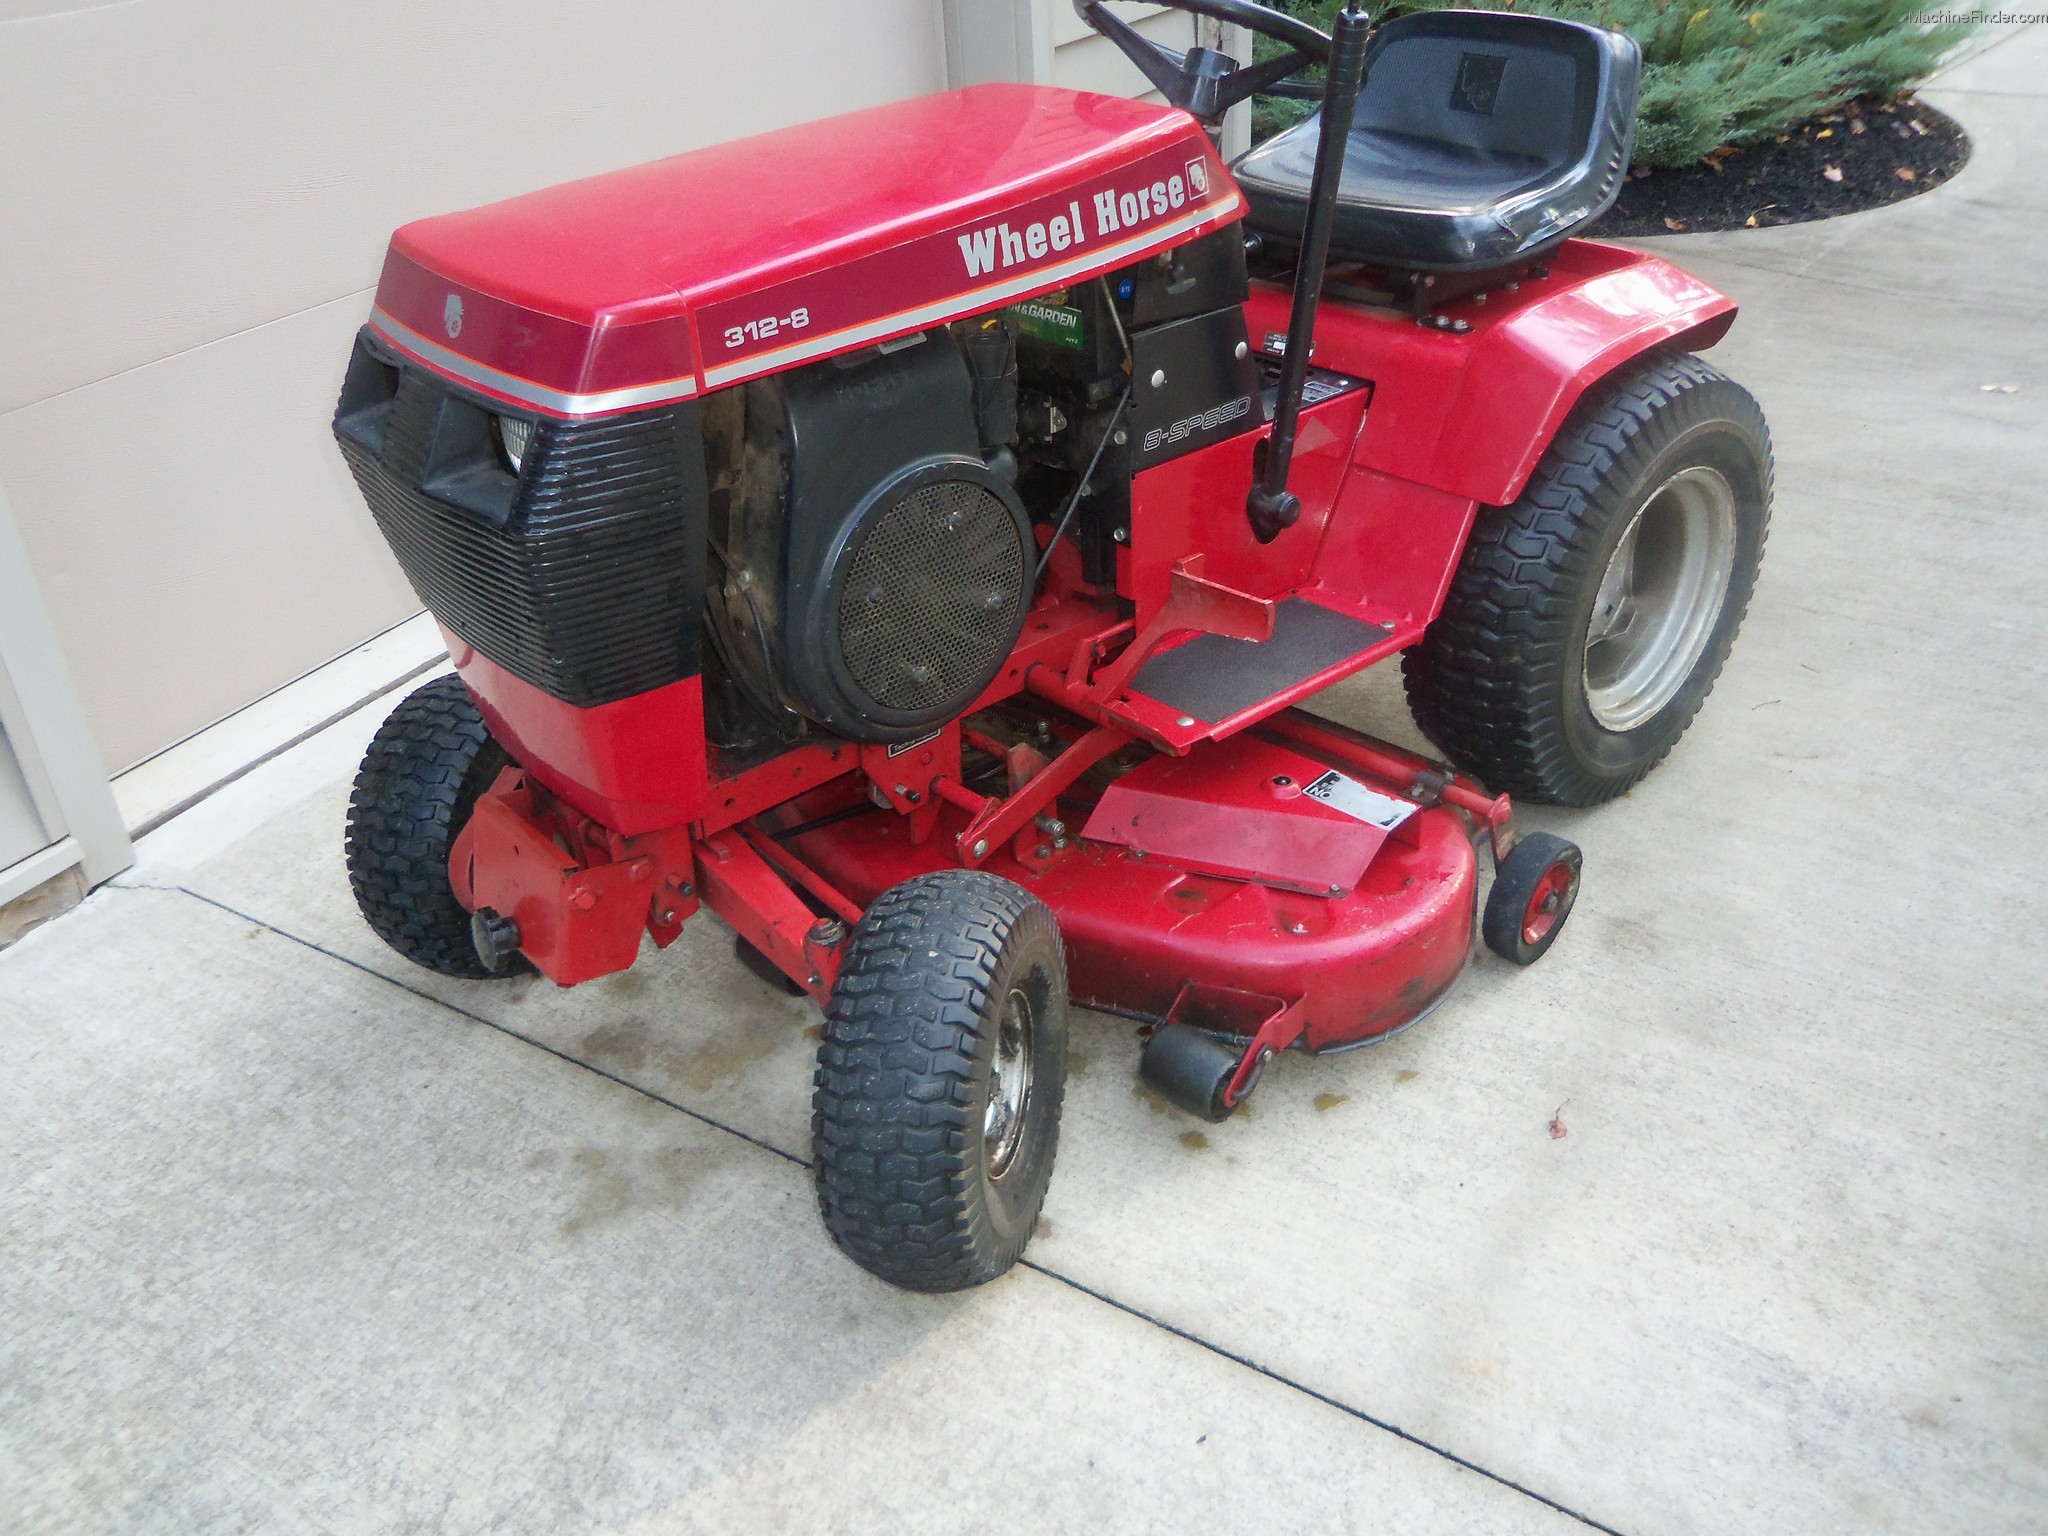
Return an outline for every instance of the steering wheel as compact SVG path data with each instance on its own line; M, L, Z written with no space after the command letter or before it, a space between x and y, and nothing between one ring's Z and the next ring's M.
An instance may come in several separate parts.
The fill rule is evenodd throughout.
M1305 22L1249 0L1159 0L1170 8L1243 26L1282 44L1287 51L1264 63L1242 68L1226 54L1198 46L1183 53L1154 44L1112 14L1097 0L1073 0L1075 13L1094 30L1118 46L1170 103L1206 122L1217 124L1231 107L1257 93L1266 92L1307 65L1329 60L1332 38ZM1322 97L1320 88L1298 85L1284 94Z

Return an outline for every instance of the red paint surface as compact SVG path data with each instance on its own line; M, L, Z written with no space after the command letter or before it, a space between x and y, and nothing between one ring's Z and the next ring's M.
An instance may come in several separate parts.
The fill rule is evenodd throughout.
M1129 575L1122 587L1136 602L1139 629L1149 623L1167 597L1174 564L1192 553L1204 555L1203 575L1209 580L1263 597L1286 596L1310 580L1316 555L1349 464L1365 409L1366 391L1357 391L1303 409L1288 487L1304 502L1301 519L1269 544L1258 544L1244 511L1257 444L1271 434L1265 426L1193 452L1138 474L1133 483Z
M514 378L498 392L518 399L518 380L576 395L677 381L669 399L1043 292L1194 237L1242 213L1243 201L1201 129L1188 114L1160 106L1052 88L985 84L704 149L405 226L395 234L372 325L418 357L419 340ZM973 275L959 241L1004 221L1021 242L1033 227L1071 214L1078 203L1086 234L1063 250L1030 251L989 271ZM1105 233L1093 208L1096 195L1169 189L1178 175L1184 200ZM775 320L775 335L746 333L729 345L726 329ZM447 334L448 295L462 299L460 334ZM787 325L798 306L810 312L801 328Z
M1330 767L1301 753L1250 736L1242 735L1184 758L1156 756L1119 778L1105 791L1083 829L1083 837L1165 857L1185 869L1237 879L1252 879L1321 896L1353 889L1389 835L1383 830L1302 793Z
M546 788L613 831L632 835L694 821L704 815L708 791L702 716L701 678L695 677L587 710L565 703L516 677L443 627L442 632L459 674L477 702L494 737Z
M1462 818L1440 808L1411 817L1415 841L1387 840L1354 889L1341 897L1318 897L1195 873L1163 857L1139 858L1121 847L1083 841L1039 872L1003 850L982 867L1024 886L1054 909L1067 950L1073 996L1083 1001L1160 1018L1189 982L1300 1003L1310 1046L1320 1050L1399 1028L1436 1002L1460 976L1469 955L1477 863ZM909 839L906 819L880 812L838 823L791 841L791 847L857 902L865 904L898 881L956 864L950 849L966 815L948 808L938 834L919 846Z
M652 934L661 946L672 942L697 904L691 889L692 855L688 837L675 831L634 838L590 837L580 818L512 768L478 801L451 854L451 884L470 911L486 907L512 919L519 929L521 953L557 985L572 985L629 968L637 956L643 935Z
M828 998L843 954L843 944L822 944L811 910L743 837L730 831L710 836L696 846L696 869L704 900L738 933L802 986L821 1004Z
M1366 618L1395 625L1396 650L1411 643L1437 614L1461 555L1478 506L1477 501L1355 465L1346 479L1316 555L1312 595L1340 607L1354 603Z
M1487 504L1512 502L1571 407L1588 386L1647 348L1675 339L1699 348L1717 341L1735 315L1734 301L1660 258L1589 241L1571 239L1553 255L1548 277L1441 307L1440 314L1472 326L1466 335L1423 327L1405 313L1327 299L1319 310L1314 359L1318 365L1375 381L1376 394L1354 458L1358 466ZM1246 306L1251 335L1286 330L1288 290L1260 283Z

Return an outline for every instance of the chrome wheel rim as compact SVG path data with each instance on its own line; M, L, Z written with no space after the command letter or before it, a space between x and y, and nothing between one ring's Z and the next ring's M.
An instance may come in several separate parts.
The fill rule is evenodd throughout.
M1583 661L1583 678L1588 707L1599 725L1615 733L1629 730L1657 714L1679 693L1709 645L1725 603L1734 568L1737 523L1734 491L1719 471L1698 464L1678 472L1658 487L1635 513L1602 574L1589 623Z
M1005 999L992 1062L983 1129L985 1165L991 1177L1000 1178L1013 1162L1022 1141L1033 1078L1033 1008L1022 988L1012 988Z

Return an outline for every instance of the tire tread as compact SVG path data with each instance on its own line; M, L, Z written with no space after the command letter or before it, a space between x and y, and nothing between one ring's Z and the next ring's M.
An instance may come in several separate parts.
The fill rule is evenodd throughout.
M896 1285L920 1291L949 1291L986 1282L1013 1265L1024 1243L998 1240L968 1188L978 1169L968 1154L973 1125L976 1049L985 1028L991 988L1003 949L1022 925L1045 924L1057 946L1057 927L1045 905L1009 881L976 871L952 869L908 880L879 896L854 930L829 1004L814 1079L812 1129L815 1177L821 1215L834 1241L861 1266ZM1059 1105L1055 1096L1049 1109L1055 1138Z
M355 901L372 930L403 957L443 975L464 978L490 977L470 941L470 915L455 898L446 868L452 843L476 798L506 761L459 678L451 674L430 681L403 699L373 737L351 791L345 835L345 860Z
M1454 763L1495 790L1533 801L1589 806L1625 793L1664 758L1689 724L1726 660L1726 644L1707 656L1707 685L1659 747L1622 777L1592 775L1574 761L1564 730L1563 661L1573 641L1569 626L1574 594L1587 579L1602 535L1613 519L1634 510L1621 504L1627 485L1653 460L1665 427L1678 432L1715 411L1742 415L1763 446L1763 506L1756 558L1768 531L1771 476L1768 430L1753 398L1705 361L1690 353L1663 350L1639 359L1578 405L1549 446L1520 497L1508 506L1482 508L1439 615L1418 645L1403 654L1403 680L1416 724ZM1728 594L1738 628L1754 588L1754 562Z

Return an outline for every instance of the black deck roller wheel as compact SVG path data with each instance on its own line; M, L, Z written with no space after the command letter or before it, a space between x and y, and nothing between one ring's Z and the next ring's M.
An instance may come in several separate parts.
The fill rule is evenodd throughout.
M883 892L855 928L830 999L814 1082L813 1147L816 1188L825 1225L839 1247L864 1269L900 1287L930 1292L959 1290L995 1279L1017 1263L1037 1221L1054 1164L1066 1067L1068 974L1056 920L1046 905L1013 883L979 871L949 870L918 877Z
M1581 850L1568 840L1545 831L1523 835L1499 867L1482 915L1482 936L1493 953L1520 966L1534 964L1555 941L1574 904L1579 887L1582 862Z
M1242 1060L1243 1044L1223 1040L1185 1024L1171 1023L1160 1026L1147 1040L1140 1054L1140 1077L1181 1110L1215 1124L1228 1118L1235 1107L1227 1102L1227 1090Z
M734 955L742 966L772 989L788 996L797 997L805 995L806 989L778 966L763 951L742 935L734 934Z
M496 971L486 967L473 941L471 915L457 900L449 881L449 854L477 801L511 760L490 733L458 676L445 675L418 687L397 706L372 739L351 792L345 835L345 864L359 909L377 935L408 960L450 977L483 978L525 968L518 964Z
M1725 662L1755 586L1768 523L1772 482L1771 446L1761 410L1749 394L1694 355L1664 352L1641 360L1589 393L1566 421L1513 505L1482 509L1440 614L1402 663L1409 701L1417 723L1457 766L1517 798L1588 807L1625 793L1667 755L1699 710Z

